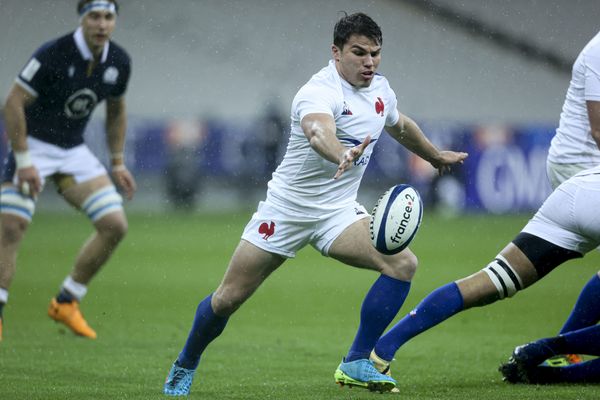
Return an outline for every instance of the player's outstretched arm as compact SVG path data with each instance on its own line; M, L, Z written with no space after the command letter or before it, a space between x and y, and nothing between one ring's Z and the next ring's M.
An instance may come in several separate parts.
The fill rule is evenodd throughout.
M111 156L112 175L115 182L124 192L127 199L131 200L137 188L135 180L133 176L124 163L124 149L126 129L126 109L124 97L107 99L106 108L106 121L107 141Z
M355 160L361 157L366 147L370 144L371 140L371 136L368 134L364 141L358 145L348 149L344 152L342 161L339 163L337 171L333 179L337 179L341 174L352 166L354 161Z
M441 151L431 143L419 127L413 120L406 116L401 114L399 120L395 125L386 127L386 131L396 140L408 149L422 158L431 163L433 167L437 169L440 175L449 170L451 165L458 163L462 163L469 155L463 152L445 151Z
M338 169L333 179L338 178L353 165L353 161L360 157L370 142L370 136L367 136L364 142L357 146L350 148L346 147L337 139L335 121L331 115L323 113L315 113L306 115L302 120L301 125L303 130L312 148L320 155L327 160L338 165Z
M14 83L6 99L4 114L6 126L6 130L10 144L15 156L17 166L18 188L25 194L35 198L41 190L41 180L38 172L31 162L28 151L27 136L27 129L25 115L25 108L35 101L35 97L20 86Z

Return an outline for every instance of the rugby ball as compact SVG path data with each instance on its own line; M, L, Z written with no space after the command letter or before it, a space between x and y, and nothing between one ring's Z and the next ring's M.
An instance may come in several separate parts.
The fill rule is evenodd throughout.
M390 255L398 253L405 249L414 238L420 225L422 218L423 205L419 194L411 185L401 184L391 188L380 197L372 212L370 220L370 229L371 239L374 246L378 251L384 254Z

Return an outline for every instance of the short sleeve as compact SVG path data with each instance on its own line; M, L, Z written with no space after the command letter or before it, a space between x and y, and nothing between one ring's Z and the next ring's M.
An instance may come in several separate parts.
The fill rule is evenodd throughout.
M37 97L50 82L50 79L54 76L49 49L46 45L36 51L18 75L16 82L32 95Z
M124 95L127 89L128 83L130 78L131 70L131 60L126 56L125 61L120 69L118 78L116 84L114 88L110 93L111 97L120 97Z
M392 126L396 124L399 120L400 116L397 105L397 99L394 91L388 86L389 90L388 97L389 101L388 102L388 108L389 112L387 113L385 126Z
M313 85L309 83L301 88L295 97L293 103L294 113L300 122L306 115L314 113L324 113L335 117L339 107L335 89L325 86Z
M584 94L585 100L600 101L600 46L597 46L591 50L599 54L588 54L585 58L585 77Z

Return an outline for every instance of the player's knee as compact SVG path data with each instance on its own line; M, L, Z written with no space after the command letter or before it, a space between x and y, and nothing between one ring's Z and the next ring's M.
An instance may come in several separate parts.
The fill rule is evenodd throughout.
M234 300L229 294L227 294L222 291L217 290L213 295L211 305L212 303L213 312L218 315L223 317L227 317L234 313L239 307L239 304L236 308Z
M120 214L112 214L103 218L96 226L98 233L104 237L110 242L117 243L123 240L128 231L128 224L126 219Z
M394 278L406 281L410 281L416 272L418 265L418 259L415 254L409 251L397 255L387 262L384 268L381 272Z
M496 258L485 267L482 271L486 273L494 285L500 300L505 298L514 296L518 291L524 288L524 285L521 278L514 268L511 265L506 258L499 254Z
M2 219L1 230L1 237L3 245L13 245L19 243L22 239L28 225L27 221L19 218L14 218L6 217Z
M243 303L247 298L243 291L237 288L232 288L230 287L226 288L221 286L213 293L212 302L213 311L218 315L223 317L227 317L233 314Z

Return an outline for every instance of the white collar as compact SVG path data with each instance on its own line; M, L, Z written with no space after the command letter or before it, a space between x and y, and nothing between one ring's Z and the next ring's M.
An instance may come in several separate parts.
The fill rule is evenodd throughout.
M344 79L341 75L337 69L336 63L334 59L329 60L329 68L330 68L338 86L339 86L340 91L344 88L349 89L355 91L359 91L364 89L366 88L359 88L354 86Z
M86 60L93 60L93 55L87 44L83 35L82 27L81 26L74 32L73 37L77 47L82 57ZM107 41L104 46L100 62L104 63L107 59L109 47L109 41Z

